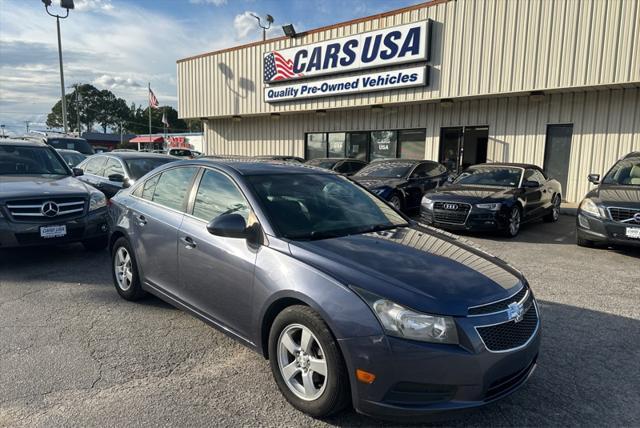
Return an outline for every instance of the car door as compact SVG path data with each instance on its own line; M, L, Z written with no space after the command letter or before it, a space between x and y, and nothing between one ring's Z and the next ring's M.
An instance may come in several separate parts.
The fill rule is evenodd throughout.
M198 168L194 167L174 167L155 175L144 181L140 187L136 188L134 194L137 198L136 203L131 205L129 214L131 223L137 238L132 243L138 262L142 269L145 282L153 287L158 288L172 295L179 295L178 278L177 247L178 231L183 219L186 206L187 197Z
M531 219L536 217L540 214L544 200L543 199L543 183L540 183L539 179L536 175L537 170L528 168L524 170L523 183L523 198L525 202L523 216L526 219ZM525 182L537 183L537 187L526 187Z
M80 167L83 171L83 175L79 176L78 179L93 186L94 187L99 188L101 181L101 175L103 172L106 162L106 156L90 156Z
M216 236L209 233L206 226L213 219L223 214L236 213L242 215L249 225L254 218L247 201L232 179L220 171L205 168L193 200L191 214L185 216L179 232L178 258L181 292L186 302L217 322L245 337L250 336L251 304L254 270L257 250L244 239Z
M112 157L108 157L101 179L100 188L108 199L109 198L113 197L118 191L122 189L123 183L122 181L115 181L110 179L109 177L115 175L121 175L124 180L125 174L124 167L119 159Z
M541 203L539 215L543 215L549 212L552 207L553 195L553 189L549 185L548 178L544 174L544 173L538 170L534 170L534 176L536 180L540 183L542 191L541 198Z

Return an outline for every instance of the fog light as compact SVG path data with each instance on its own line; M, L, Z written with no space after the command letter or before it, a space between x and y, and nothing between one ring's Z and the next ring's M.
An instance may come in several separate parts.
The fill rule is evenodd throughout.
M587 218L585 216L581 215L578 216L579 224L580 226L586 229L590 229L589 223Z
M108 230L108 226L107 224L103 224L100 226L100 230L103 232L106 232Z
M371 384L375 381L376 377L375 375L366 371L357 368L356 372L356 376L359 381L363 383L370 384Z

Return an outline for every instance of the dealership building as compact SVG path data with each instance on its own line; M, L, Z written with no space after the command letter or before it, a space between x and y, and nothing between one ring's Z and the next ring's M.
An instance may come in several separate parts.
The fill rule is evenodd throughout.
M286 36L181 59L177 63L179 110L181 119L201 118L204 122L204 149L205 153L243 156L278 154L305 157L352 157L369 161L388 157L431 159L457 170L472 164L486 162L517 162L537 164L562 183L565 201L578 202L589 188L588 173L604 173L619 157L640 147L640 2L623 0L521 0L437 0L300 33L288 26Z

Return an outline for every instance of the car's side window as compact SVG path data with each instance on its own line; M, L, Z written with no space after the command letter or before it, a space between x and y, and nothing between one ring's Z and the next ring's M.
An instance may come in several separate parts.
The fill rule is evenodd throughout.
M433 163L422 163L416 167L414 171L411 176L413 178L424 178L433 176L438 175L435 166L437 165Z
M105 177L109 177L110 175L117 174L124 176L124 171L122 167L122 166L118 160L111 158L109 158L106 164L104 171L102 175Z
M85 164L83 169L85 173L96 175L101 175L104 168L107 159L103 156L96 156L88 159L86 164Z
M340 162L335 168L334 166L334 171L341 173L347 173L351 172L350 162Z
M197 170L195 167L181 167L167 170L161 173L151 199L154 202L173 209L183 211L185 200L193 178Z
M524 180L527 181L533 181L543 185L544 181L544 177L537 170L531 169L527 169L525 172L524 176Z
M234 213L242 215L247 222L250 211L249 204L234 183L227 177L221 173L211 170L206 170L202 177L196 196L193 208L193 216L208 222L223 214L229 214Z
M160 174L158 174L144 181L142 184L137 187L133 193L135 196L151 201L153 198L154 191L158 181L160 177Z

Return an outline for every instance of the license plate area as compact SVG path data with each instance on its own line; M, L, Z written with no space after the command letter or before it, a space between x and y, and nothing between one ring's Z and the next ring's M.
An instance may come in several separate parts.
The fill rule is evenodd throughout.
M67 235L66 225L55 225L53 226L42 226L40 229L40 237L46 239L54 238L63 237Z
M640 228L631 227L627 227L626 230L626 237L634 239L640 239Z

